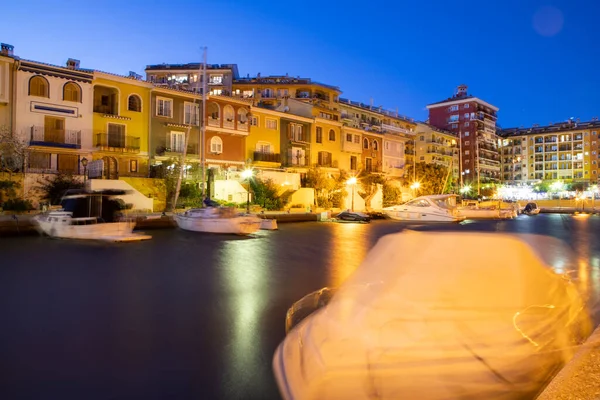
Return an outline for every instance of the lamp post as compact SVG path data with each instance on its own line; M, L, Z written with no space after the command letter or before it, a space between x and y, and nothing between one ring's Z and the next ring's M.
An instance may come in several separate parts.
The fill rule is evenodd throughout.
M354 201L355 187L357 182L357 178L356 177L352 177L347 180L347 184L351 186L352 188L351 208L351 211L354 211Z
M596 212L595 211L595 197L598 192L598 185L593 185L592 188L592 213Z
M417 197L417 191L420 187L420 183L419 182L415 182L409 187L414 190L414 197Z
M81 159L81 163L84 169L84 185L86 184L87 172L87 168L88 162L87 158L84 157Z
M251 178L253 174L251 169L245 169L242 173L242 177L247 180L248 185L247 194L247 214L251 213L250 212L250 178Z

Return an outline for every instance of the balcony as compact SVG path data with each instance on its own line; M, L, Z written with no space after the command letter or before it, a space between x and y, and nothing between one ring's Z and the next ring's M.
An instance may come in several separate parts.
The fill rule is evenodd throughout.
M81 149L81 131L75 130L53 129L47 128L40 126L31 126L30 142L30 146L38 146L55 147L77 149Z
M223 122L223 128L234 129L235 127L235 123L233 119L225 119Z
M400 127L388 124L383 123L382 122L381 127L384 131L388 131L397 133L410 134L411 132L407 129Z
M175 156L179 155L183 153L183 149L181 148L179 149L166 147L165 150L165 155L170 156ZM186 155L187 156L194 155L198 155L198 145L196 144L189 144L187 148Z
M342 144L342 151L352 153L362 153L362 148L361 143L356 143L352 141L350 141L344 140Z
M241 131L248 132L249 128L249 124L247 122L243 122L239 121L237 123L237 130Z
M281 163L281 158L279 153L272 153L256 152L256 150L253 154L253 160L256 162L266 162Z
M140 150L140 137L128 136L121 134L115 134L102 132L94 134L94 146L103 151L108 151L126 153L138 153Z
M210 116L207 118L208 122L207 125L210 126L218 127L220 126L220 122L218 117L216 118L212 118L214 117Z

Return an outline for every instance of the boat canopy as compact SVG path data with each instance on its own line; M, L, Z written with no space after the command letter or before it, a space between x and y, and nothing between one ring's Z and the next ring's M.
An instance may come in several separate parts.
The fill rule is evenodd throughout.
M556 273L545 263L536 249L541 242L544 247L556 248L558 240L532 235L514 235L495 233L406 231L381 238L361 265L337 291L329 303L303 320L291 330L275 354L273 365L280 391L285 399L450 399L505 399L534 398L552 376L574 353L576 344L581 343L591 331L590 319L575 285Z

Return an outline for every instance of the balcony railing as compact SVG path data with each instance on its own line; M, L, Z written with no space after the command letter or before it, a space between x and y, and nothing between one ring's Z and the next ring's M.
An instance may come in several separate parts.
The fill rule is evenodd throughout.
M362 153L362 147L361 143L355 143L350 141L344 140L342 144L342 151L346 152L357 153Z
M117 106L115 105L110 104L108 105L99 105L94 107L93 110L94 113L98 113L110 115L118 115Z
M411 133L409 130L401 127L396 126L383 123L382 125L381 123L381 128L386 131L390 131L392 132L409 134Z
M234 126L235 124L232 118L231 120L225 119L223 122L223 128L235 129L234 128Z
M81 131L75 130L53 129L47 128L40 126L31 126L30 146L39 146L56 147L77 149L81 149Z
M279 163L281 162L281 158L279 153L270 153L258 152L254 152L253 159L256 162L270 162Z
M186 155L186 156L191 155L198 155L198 145L193 144L189 144L187 148ZM166 147L165 150L166 153L170 153L179 154L183 153L183 146L180 148L172 148Z
M94 146L104 151L127 152L136 153L140 151L140 137L137 137L120 134L114 134L102 132L100 133L96 133L94 137Z

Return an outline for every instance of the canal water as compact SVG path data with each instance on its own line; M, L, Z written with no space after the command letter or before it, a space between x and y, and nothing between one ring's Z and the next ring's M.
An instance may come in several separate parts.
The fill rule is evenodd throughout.
M325 286L337 286L355 269L380 236L405 229L535 233L549 235L563 240L571 255L562 250L548 249L549 261L558 271L569 266L575 269L574 277L594 310L600 294L600 216L541 215L505 221L467 221L459 225L407 225L391 221L374 221L370 224L307 223L281 224L279 231L262 231L254 238L215 236L172 230L151 231L153 240L139 243L107 244L54 240L42 237L1 238L0 246L0 399L279 399L271 367L274 350L284 337L285 313L291 304L306 294ZM456 251L469 251L467 243Z

